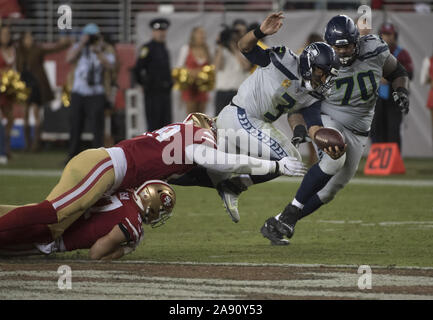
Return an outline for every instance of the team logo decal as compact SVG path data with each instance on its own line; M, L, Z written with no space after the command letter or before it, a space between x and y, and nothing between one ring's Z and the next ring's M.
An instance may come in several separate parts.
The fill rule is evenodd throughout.
M173 201L170 195L164 193L160 195L160 198L162 203L165 208L172 208L173 206Z
M281 86L285 88L289 88L291 85L291 80L287 79L286 79L282 82Z

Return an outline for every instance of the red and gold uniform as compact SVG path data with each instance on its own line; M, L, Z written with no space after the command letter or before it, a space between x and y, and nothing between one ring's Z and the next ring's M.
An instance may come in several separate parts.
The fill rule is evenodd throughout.
M195 164L185 158L185 148L192 144L205 144L216 149L216 143L214 135L210 129L206 129L196 126L191 123L176 123L128 140L124 140L112 148L87 149L69 161L63 172L59 182L53 189L44 201L35 205L27 205L11 210L5 206L0 206L0 214L6 212L0 219L0 246L26 243L37 238L37 242L48 242L59 237L66 229L103 196L112 194L118 190L138 187L145 181L155 179L165 179L174 175L180 175L192 169Z
M143 233L142 218L140 214L140 209L134 200L131 192L125 192L119 192L113 195L102 198L93 206L89 209L80 217L65 231L61 237L48 244L37 244L36 247L42 252L46 254L83 249L90 249L96 241L106 235L117 225L121 229L125 236L127 245L136 248L143 238Z

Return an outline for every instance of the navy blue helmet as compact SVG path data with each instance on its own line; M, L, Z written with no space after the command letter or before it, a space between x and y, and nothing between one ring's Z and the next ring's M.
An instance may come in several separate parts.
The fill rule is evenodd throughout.
M338 69L340 68L340 64L337 55L331 46L323 42L314 42L306 47L301 54L299 58L299 70L301 75L305 82L307 88L312 89L313 72L316 67L322 70L326 76L326 81L321 83L321 84L313 90L322 94L329 90L333 83L333 78L338 75Z
M342 46L346 46L350 44L354 44L355 46L354 52L348 56L340 56L339 58L342 65L345 66L349 65L355 60L357 55L359 51L359 40L360 36L359 31L356 25L353 20L349 17L345 15L339 15L332 18L328 23L326 27L324 36L325 40L329 45L337 47Z

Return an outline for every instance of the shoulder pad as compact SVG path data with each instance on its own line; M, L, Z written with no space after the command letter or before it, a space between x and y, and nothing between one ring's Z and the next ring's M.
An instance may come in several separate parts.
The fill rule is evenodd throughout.
M359 54L359 58L360 60L364 60L379 55L379 54L388 50L388 46L379 36L370 34L371 35L367 35L360 38L359 43L360 49Z

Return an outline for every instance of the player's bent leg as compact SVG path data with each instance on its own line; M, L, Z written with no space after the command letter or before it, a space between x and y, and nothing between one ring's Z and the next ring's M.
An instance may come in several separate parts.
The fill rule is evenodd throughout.
M115 175L112 161L107 151L102 148L97 149L91 149L84 151L72 159L65 168L59 182L46 198L52 205L56 213L58 219L51 224L61 223L68 219L71 223L81 215L75 213L81 213L92 206L95 203L112 187L115 181ZM71 222L70 217L75 217ZM64 224L69 225L70 223Z
M4 216L6 214L12 210L17 208L20 206L10 205L0 205L0 217Z
M47 227L50 233L51 237L51 239L56 239L63 235L63 234L67 229L70 226L87 210L81 210L73 213L61 222L53 224L47 225ZM37 241L40 242L42 241Z
M30 227L31 225L35 225L35 229L28 233L37 237L37 232L40 231L40 238L35 239L35 241L40 241L47 238L47 228L42 229L36 226L43 225L54 224L60 222L73 213L88 208L96 202L112 185L114 181L114 171L111 159L108 154L104 149L91 149L81 153L72 159L65 169L59 182L47 198L48 199L38 204L22 206L11 210L0 218L0 232L11 231L16 228ZM13 241L20 241L18 238Z
M227 106L218 116L217 124L219 131L219 148L229 153L237 153L246 154L250 156L270 160L279 160L284 157L291 156L301 159L299 152L290 142L284 134L271 124L258 119L248 117L243 109L232 106ZM238 222L240 218L238 211L238 198L241 192L246 190L250 185L265 182L274 179L280 175L277 174L271 174L263 176L256 176L252 175L241 177L232 177L229 183L237 185L240 192L235 192L224 186L225 182L217 182L219 195L223 199L226 210L229 214L234 222Z
M46 224L34 224L26 226L11 229L4 231L0 231L0 247L21 245L30 243L39 242L48 242L52 241L51 233Z

